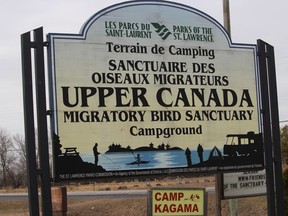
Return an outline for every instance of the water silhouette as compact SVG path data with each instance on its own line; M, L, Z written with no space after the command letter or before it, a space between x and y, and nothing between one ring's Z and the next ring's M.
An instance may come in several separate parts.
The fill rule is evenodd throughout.
M56 157L62 154L62 150L61 149L62 145L60 143L60 137L54 133L53 134L53 143L54 147L53 148L54 152L54 156L56 156Z
M55 160L55 168L56 176L68 176L67 179L74 178L73 174L80 174L84 176L89 176L89 173L100 173L104 172L109 176L114 172L123 170L128 173L123 175L133 176L138 174L129 174L128 170L145 170L183 168L201 168L212 168L211 172L234 170L238 170L240 166L247 165L247 168L252 167L259 167L263 166L263 147L262 134L256 134L252 131L245 134L229 134L225 137L234 139L231 143L227 142L220 147L215 145L214 148L204 150L201 144L196 144L191 143L192 148L187 148L184 150L178 147L171 146L168 144L161 143L160 145L155 145L151 143L147 145L143 145L134 149L129 146L123 147L119 144L113 144L108 147L108 152L101 154L98 150L98 142L93 145L93 155L91 149L89 152L91 159L89 162L83 161L76 147L68 147L64 148L60 143L60 137L54 134L53 139L53 148ZM198 169L194 172L207 172L206 169ZM110 165L103 161L103 156L109 161ZM64 174L71 174L73 175L62 175Z
M187 163L188 167L192 167L191 152L188 147L185 152Z
M126 147L122 147L122 145L120 144L116 144L114 143L108 146L108 151L106 151L106 153L110 153L125 152L150 151L168 151L179 150L183 150L179 147L172 147L168 144L164 145L166 144L163 143L157 146L157 148L155 148L153 143L151 143L147 146L141 146L134 149L129 146L129 145Z
M98 161L99 161L98 155L100 154L98 151L98 143L95 143L94 147L93 148L93 152L95 160L95 165L98 165Z
M197 148L197 151L200 162L201 164L203 161L203 151L204 151L202 146L200 143Z
M261 156L262 153L263 155L263 145L262 134L255 134L255 133L251 131L246 134L229 134L226 136L227 140L225 145L224 146L223 150L225 155L229 157L245 156L246 157L257 157Z
M96 152L95 160L95 164L83 161L78 151L77 152L77 147L68 147L64 148L64 151L61 150L62 146L60 143L60 138L57 134L53 134L53 139L55 163L55 175L56 173L55 179L59 179L61 175L65 174L65 178L68 179L71 177L68 177L74 174L93 173L107 172L106 171L102 166L98 165L98 155L100 154L97 149L98 143L97 145L97 142L93 148L93 151L95 146L95 154Z
M141 160L141 158L140 154L137 154L136 158L133 152L131 152L133 155L135 159L135 161L128 163L125 164L128 165L136 165L140 166L140 164L146 164L150 162L150 161Z
M221 151L215 146L214 146L209 155L209 156L208 160L211 161L218 161L223 160L223 157Z

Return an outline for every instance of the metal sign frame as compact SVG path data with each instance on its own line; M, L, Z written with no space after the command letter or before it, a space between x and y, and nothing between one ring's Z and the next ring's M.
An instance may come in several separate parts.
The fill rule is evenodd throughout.
M262 108L263 130L264 141L265 149L265 162L267 179L268 207L268 211L269 215L284 215L284 201L282 173L281 150L280 132L279 123L278 98L277 93L276 73L275 64L274 47L267 43L259 39L257 41L258 51L258 55L260 74L261 98Z
M48 143L47 128L47 116L46 101L45 84L44 55L43 51L46 44L43 40L43 28L33 30L35 38L31 39L31 33L28 32L21 35L22 64L23 86L24 111L25 129L25 139L27 152L28 188L29 196L30 216L39 215L39 210L38 189L37 176L41 177L42 214L52 216L51 197L51 193ZM284 215L284 201L282 176L279 119L276 83L274 48L270 45L261 40L257 40L260 79L262 112L263 130L263 138L265 146L265 161L267 177L268 205L269 215ZM38 138L40 163L38 169L36 161L35 127L36 121L38 129ZM35 71L32 70L31 50L35 50L34 61L35 59ZM33 79L33 71L35 75L35 82ZM33 101L36 97L36 102ZM33 107L36 107L36 112Z
M33 216L39 215L38 183L37 176L40 176L40 183L42 203L42 215L47 216L52 215L51 192L49 157L47 122L46 94L45 83L44 50L45 44L43 40L43 27L33 30L33 40L30 31L21 35L22 64L23 86L24 121L25 125L25 140L27 156L28 191L30 215ZM39 160L39 167L37 167L35 131L35 125L37 125ZM35 72L32 68L32 56L35 63ZM37 114L36 123L34 119L35 113ZM32 50L35 51L31 57ZM34 82L33 75L36 77ZM35 86L35 93L33 90ZM36 112L34 109L36 106ZM35 97L36 103L34 100Z

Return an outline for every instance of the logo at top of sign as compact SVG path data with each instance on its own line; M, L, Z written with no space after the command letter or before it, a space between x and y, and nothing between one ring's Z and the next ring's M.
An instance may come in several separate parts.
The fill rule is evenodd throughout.
M164 40L168 38L170 34L171 35L172 34L169 30L165 25L161 25L158 23L151 23L154 27L155 29L156 27L156 31L160 37Z
M105 36L110 37L119 37L134 38L151 39L153 36L152 28L154 27L155 32L160 36L162 40L166 40L167 38L171 38L172 40L185 41L190 41L211 42L215 42L214 37L214 33L212 28L203 26L181 25L170 25L170 26L155 22L147 23L130 22L122 21L118 21L106 20L104 25L105 29Z

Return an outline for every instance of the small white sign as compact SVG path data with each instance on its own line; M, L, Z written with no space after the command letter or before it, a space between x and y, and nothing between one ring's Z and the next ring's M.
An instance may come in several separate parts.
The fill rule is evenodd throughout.
M246 172L228 173L223 175L223 193L224 199L234 198L238 197L253 196L263 195L266 194L266 174L265 170L260 170L262 171L250 171Z

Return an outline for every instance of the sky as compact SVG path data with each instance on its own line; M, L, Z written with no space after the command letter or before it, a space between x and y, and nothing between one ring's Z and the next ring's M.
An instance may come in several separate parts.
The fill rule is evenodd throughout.
M42 27L45 35L49 33L79 33L82 26L91 16L106 7L124 1L110 0L101 1L89 0L48 0L29 0L21 1L12 0L8 1L2 1L0 9L0 71L1 75L0 84L0 128L4 129L13 134L24 134L23 100L22 83L21 52L21 48L20 35L37 28ZM230 0L231 39L235 43L240 43L257 44L257 39L261 39L275 47L275 52L279 110L279 115L280 121L284 121L288 120L288 97L287 93L288 67L288 30L286 24L288 17L288 2L284 0L273 1L269 0ZM177 0L176 2L195 8L209 15L223 25L223 4L222 0Z

